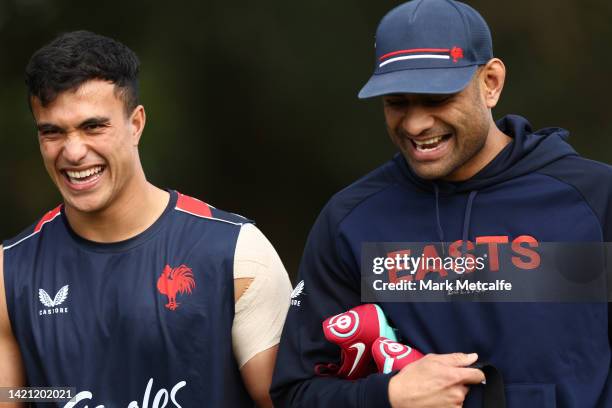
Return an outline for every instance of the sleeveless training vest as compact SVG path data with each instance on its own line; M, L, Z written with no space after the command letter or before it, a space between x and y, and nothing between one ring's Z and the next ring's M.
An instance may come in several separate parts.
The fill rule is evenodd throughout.
M36 224L14 239L4 242L4 269L7 304L13 332L19 344L26 371L28 386L63 386L76 388L76 402L58 404L63 407L148 408L177 407L244 407L253 405L243 385L232 349L231 329L234 313L233 282L233 261L237 238L242 224L249 222L245 218L218 210L195 199L170 190L170 202L163 214L151 227L137 236L122 242L103 244L84 240L71 230L61 206L48 213Z

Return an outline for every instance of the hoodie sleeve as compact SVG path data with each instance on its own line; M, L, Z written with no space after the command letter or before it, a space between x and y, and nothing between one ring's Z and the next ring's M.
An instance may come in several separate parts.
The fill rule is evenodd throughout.
M608 336L611 351L612 349L612 278L611 274L612 270L612 194L611 192L608 203L609 207L603 226L604 237L606 248L606 265L608 276ZM600 398L600 406L607 406L612 400L612 359L610 359L609 371L604 390Z
M612 351L612 288L609 288L612 284L612 276L609 275L612 271L612 189L611 187L608 199L608 208L605 219L603 224L604 238L607 248L607 260L606 258L607 266L607 272L609 277L608 282L609 287L608 289L608 333L610 348ZM604 391L600 400L602 405L612 402L612 359L610 359L610 365Z
M599 219L602 232L602 239L606 246L606 256L608 279L608 334L610 347L612 350L612 305L610 296L612 292L612 278L610 274L612 267L612 166L582 158L577 156L573 156L558 161L540 170L541 173L549 175L570 185L578 191ZM611 406L612 400L612 358L609 364L608 377L598 406Z
M322 322L328 317L345 311L360 304L359 273L351 270L341 253L342 241L337 235L328 205L319 216L308 238L299 271L297 288L292 295L292 302L283 332L271 389L271 394L275 407L360 408L372 407L381 408L390 407L388 396L388 383L391 375L373 374L363 379L352 381L330 377L320 377L315 375L315 365L322 363L338 363L340 359L340 350L337 346L326 341L322 328ZM303 290L298 294L300 285Z

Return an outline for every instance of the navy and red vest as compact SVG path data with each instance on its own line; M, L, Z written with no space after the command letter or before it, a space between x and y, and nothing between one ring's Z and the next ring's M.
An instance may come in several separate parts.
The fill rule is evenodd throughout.
M77 388L77 403L68 407L88 406L156 408L167 407L241 407L253 405L244 387L232 349L231 327L234 315L233 264L235 248L241 225L250 221L237 215L220 211L196 199L171 191L170 202L161 217L144 232L126 241L104 244L88 241L73 233L61 206L48 213L36 224L14 239L4 242L4 270L7 304L13 331L20 348L29 386L64 386Z

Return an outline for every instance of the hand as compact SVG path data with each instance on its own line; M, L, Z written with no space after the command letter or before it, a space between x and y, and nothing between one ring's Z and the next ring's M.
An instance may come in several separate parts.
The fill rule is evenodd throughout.
M485 377L482 370L467 367L476 362L478 358L477 354L452 353L454 354L429 354L417 361L406 366L390 380L388 391L390 403L393 408L457 408L462 407L465 398L469 390L468 384L478 384L484 381Z

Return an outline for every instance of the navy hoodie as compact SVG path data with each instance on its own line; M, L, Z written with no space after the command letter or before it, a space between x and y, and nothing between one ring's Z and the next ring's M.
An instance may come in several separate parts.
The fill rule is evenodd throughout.
M362 303L360 290L361 248L364 242L447 242L484 236L533 236L540 242L612 242L612 167L582 158L566 143L567 131L555 127L533 132L525 119L509 115L498 122L499 128L513 139L490 163L471 179L458 183L424 181L417 177L399 153L390 161L334 196L322 211L310 233L297 279L304 281L302 293L293 299L281 341L272 388L272 397L277 407L389 407L387 390L390 375L374 374L356 381L314 376L315 364L339 361L339 348L325 340L321 326L324 319ZM608 303L499 302L405 303L381 303L385 313L397 328L400 336L424 353L477 352L481 359L493 363L504 374L507 407L569 408L612 407L610 309ZM466 398L464 407L482 407L482 388L474 385Z

